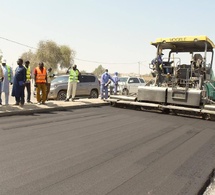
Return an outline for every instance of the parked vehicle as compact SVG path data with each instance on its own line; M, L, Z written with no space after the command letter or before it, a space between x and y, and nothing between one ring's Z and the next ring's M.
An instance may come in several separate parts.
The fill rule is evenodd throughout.
M133 94L137 94L138 90L138 86L145 86L145 84L146 84L144 79L139 77L133 77L127 76L129 77L119 77L118 89L118 93L121 94L126 95ZM110 92L111 90L112 92L113 84L111 84L110 88Z
M81 81L77 84L76 97L83 97L83 96L91 98L98 98L99 94L99 88L100 90L99 82L96 76L92 74L82 74L79 79ZM48 96L48 99L61 100L65 100L66 98L68 83L69 75L62 75L60 76L56 76L51 82L50 92Z

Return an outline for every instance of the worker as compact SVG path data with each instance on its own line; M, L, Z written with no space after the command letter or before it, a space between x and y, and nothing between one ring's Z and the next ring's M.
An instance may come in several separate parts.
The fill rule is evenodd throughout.
M24 105L24 93L26 78L26 69L23 65L23 59L19 58L21 59L18 59L17 64L18 66L15 71L13 86L12 91L12 96L16 97L15 98L15 102L16 101L15 105L20 105L22 108Z
M12 69L8 64L7 66L6 61L5 58L2 62L3 78L4 78L2 82L0 97L1 103L0 101L1 105L2 103L1 95L3 91L5 94L5 105L8 105L9 103L9 84L11 84L12 86L13 82L13 73Z
M114 95L116 95L118 90L117 88L118 88L119 77L118 76L118 72L115 72L115 76L114 74L113 79L115 81L114 86Z
M71 90L72 92L72 101L74 101L76 93L77 85L77 84L79 81L80 73L78 69L77 70L77 65L74 65L73 68L70 69L69 74L68 85L67 92L67 96L65 101L69 101L71 96Z
M26 78L25 87L27 91L27 103L32 103L30 99L31 99L31 72L30 65L30 61L25 61L25 63L24 67L26 70Z
M110 84L110 80L111 82L112 80L115 85L115 82L112 77L108 74L108 70L107 68L103 74L102 73L101 80L101 85L100 89L101 93L101 99L107 99L108 97L108 85Z
M47 77L47 72L43 62L40 62L38 67L36 67L34 71L35 79L36 94L37 104L45 104L46 98L46 93ZM41 95L41 91L42 93L42 98Z
M202 65L203 59L202 55L197 53L197 55L196 53L193 57L192 63L193 61L194 69L202 68Z
M157 73L156 79L155 83L156 81L156 85L160 86L162 82L162 79L161 74L163 71L163 61L162 56L165 54L163 54L161 49L159 49L158 54L156 58L152 60L151 64L154 65L154 69L155 69Z
M48 95L50 91L51 82L55 75L55 74L52 73L52 68L51 67L47 69L47 85L46 98L47 102L48 100Z

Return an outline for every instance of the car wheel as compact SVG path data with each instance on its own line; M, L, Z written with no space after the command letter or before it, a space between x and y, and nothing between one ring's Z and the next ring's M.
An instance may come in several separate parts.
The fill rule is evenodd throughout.
M123 89L122 94L123 95L128 95L129 93L128 89Z
M94 89L92 90L91 90L90 94L90 98L98 98L98 91Z
M66 98L66 94L67 96L66 91L60 91L57 96L57 100L65 100Z

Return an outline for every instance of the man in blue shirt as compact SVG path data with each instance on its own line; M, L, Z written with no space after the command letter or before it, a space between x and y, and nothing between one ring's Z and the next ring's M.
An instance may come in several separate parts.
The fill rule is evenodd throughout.
M107 99L108 97L108 85L110 84L110 80L114 82L115 84L115 82L112 77L108 74L108 68L107 70L106 68L105 73L102 74L101 79L101 85L100 89L101 95L101 99Z
M163 70L163 61L162 56L165 54L163 54L161 49L160 49L156 58L152 60L151 64L155 65L154 66L154 68L157 72L156 83L156 85L160 86L162 82L162 78L161 74Z
M114 74L113 79L115 81L114 86L114 95L118 94L117 93L118 83L119 81L118 72L115 72L115 76Z

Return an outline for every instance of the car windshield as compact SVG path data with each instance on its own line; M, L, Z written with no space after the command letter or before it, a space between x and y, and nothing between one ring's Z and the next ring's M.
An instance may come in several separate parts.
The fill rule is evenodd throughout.
M56 83L56 82L60 83L63 82L67 82L68 80L68 76L59 76L52 80L52 83Z
M141 83L145 83L145 82L141 77L140 80Z
M120 77L119 80L119 82L126 82L128 79L128 77Z

